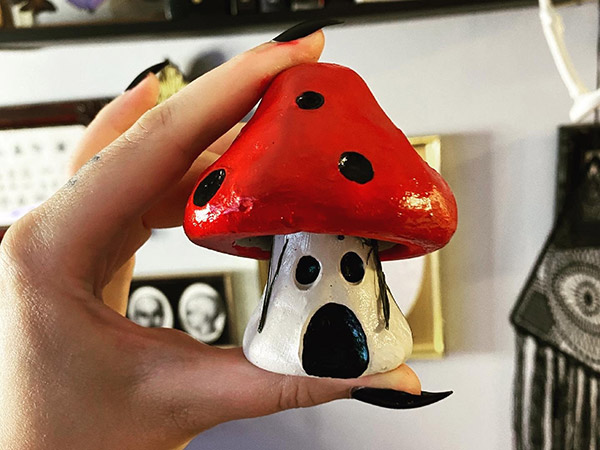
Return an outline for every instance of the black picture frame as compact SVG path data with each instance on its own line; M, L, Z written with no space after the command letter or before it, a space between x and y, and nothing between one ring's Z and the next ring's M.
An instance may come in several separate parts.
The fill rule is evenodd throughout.
M164 326L185 332L198 340L207 344L222 347L240 346L240 340L237 334L236 317L232 293L232 276L228 272L217 273L184 274L135 277L132 281L129 294L129 300L141 288L152 288L158 290L167 300L172 312L173 323ZM185 292L203 285L211 288L219 295L219 303L222 307L225 314L225 319L221 333L216 339L206 342L198 334L194 335L194 331L190 329L190 325L186 325L184 317L183 321L180 312L184 302L190 297L184 297ZM136 305L129 304L127 318L135 321L132 312Z

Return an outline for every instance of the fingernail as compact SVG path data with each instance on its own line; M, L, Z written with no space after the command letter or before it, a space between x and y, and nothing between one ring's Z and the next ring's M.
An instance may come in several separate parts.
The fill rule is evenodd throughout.
M364 387L360 387L352 389L351 394L352 398L373 405L393 409L411 409L423 407L438 402L451 395L453 391L437 392L430 392L422 391L420 395L416 395L405 392L389 389L372 388Z
M292 27L275 37L272 41L279 42L288 42L305 37L313 33L326 26L334 25L343 23L344 22L336 19L315 19L317 20L306 21L298 24Z
M151 73L156 74L159 72L171 62L168 59L160 63L154 65L146 69L139 74L134 79L130 84L124 91L128 91L132 89L136 86L142 81Z

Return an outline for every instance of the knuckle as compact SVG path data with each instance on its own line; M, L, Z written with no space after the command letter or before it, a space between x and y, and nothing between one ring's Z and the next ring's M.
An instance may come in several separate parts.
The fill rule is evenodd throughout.
M135 147L149 137L154 126L153 123L154 119L145 115L140 118L136 124L123 134L119 140L115 141L114 145L118 147Z
M134 125L121 136L122 140L120 142L121 145L136 147L141 143L150 139L153 133L161 127L168 126L168 123L172 122L172 112L166 111L171 109L170 107L164 108L164 105L160 105L144 113L137 121ZM119 139L114 143L119 144Z
M142 116L138 122L139 127L146 133L150 133L157 128L161 127L164 128L170 128L174 123L175 118L173 108L169 102L164 102L148 111Z
M164 103L159 106L155 108L155 114L157 115L157 119L162 127L166 127L167 128L171 127L174 123L174 112L172 108L169 103Z
M278 406L279 410L283 410L292 409L297 407L297 384L293 382L290 377L285 377L281 383L279 395L279 399Z
M46 301L48 282L52 280L53 276L51 272L54 265L49 259L51 252L45 251L46 244L36 231L36 225L28 226L29 222L35 222L35 215L29 214L11 226L0 246L0 311L2 311L1 332L5 338L7 333L16 338L43 343L45 337L52 334L48 332L56 318Z
M20 271L25 272L29 269L35 269L46 266L44 262L48 256L49 243L43 225L43 213L37 210L34 210L27 214L12 225L8 230L5 235L0 248L4 259L3 264L10 264L12 268Z
M278 407L283 410L308 407L316 405L317 403L313 397L306 379L295 377L285 377L282 382L280 388Z
M168 100L148 111L137 121L135 125L122 136L124 141L120 143L133 148L140 147L143 142L163 142L169 147L169 151L173 151L178 156L182 158L190 164L195 160L196 154L189 151L189 149L180 144L178 135L176 131L177 127L177 121L175 108Z

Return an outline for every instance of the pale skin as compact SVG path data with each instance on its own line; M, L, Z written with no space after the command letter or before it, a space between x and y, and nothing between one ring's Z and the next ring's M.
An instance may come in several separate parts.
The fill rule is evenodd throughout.
M269 42L240 55L198 79L169 100L155 107L159 81L152 75L105 107L88 129L75 154L71 171L78 173L56 195L9 228L0 249L0 448L21 449L78 448L171 449L183 446L198 433L225 421L271 414L288 408L305 407L349 397L352 386L384 387L419 395L421 383L406 364L388 373L347 380L285 376L264 371L250 364L239 349L221 349L207 346L176 330L143 328L124 318L136 250L149 238L151 228L181 226L184 205L200 172L223 153L241 128L237 123L261 96L269 81L281 71L300 63L318 61L325 39L320 31L291 43Z

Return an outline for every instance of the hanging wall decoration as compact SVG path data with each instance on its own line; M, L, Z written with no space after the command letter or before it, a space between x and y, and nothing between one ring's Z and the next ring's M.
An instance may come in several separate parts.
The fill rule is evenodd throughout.
M184 222L185 231L194 243L233 255L272 260L262 302L249 320L243 342L244 353L250 362L268 371L294 375L348 378L392 370L405 361L412 351L411 331L386 284L381 262L423 255L445 246L456 229L456 202L445 180L419 156L401 131L386 116L361 78L350 69L333 64L315 63L299 65L282 73L271 84L255 114L226 153L203 173L187 205Z
M183 331L202 343L224 347L229 347L241 344L237 334L237 318L232 296L232 277L230 273L203 273L201 274L189 274L137 277L132 281L128 304L127 317L139 325L152 328L174 328Z
M524 288L512 315L512 321L517 331L517 367L515 385L514 427L519 450L542 449L584 449L599 448L600 370L600 125L589 125L577 127L563 127L560 131L561 151L559 161L559 212L552 231Z

